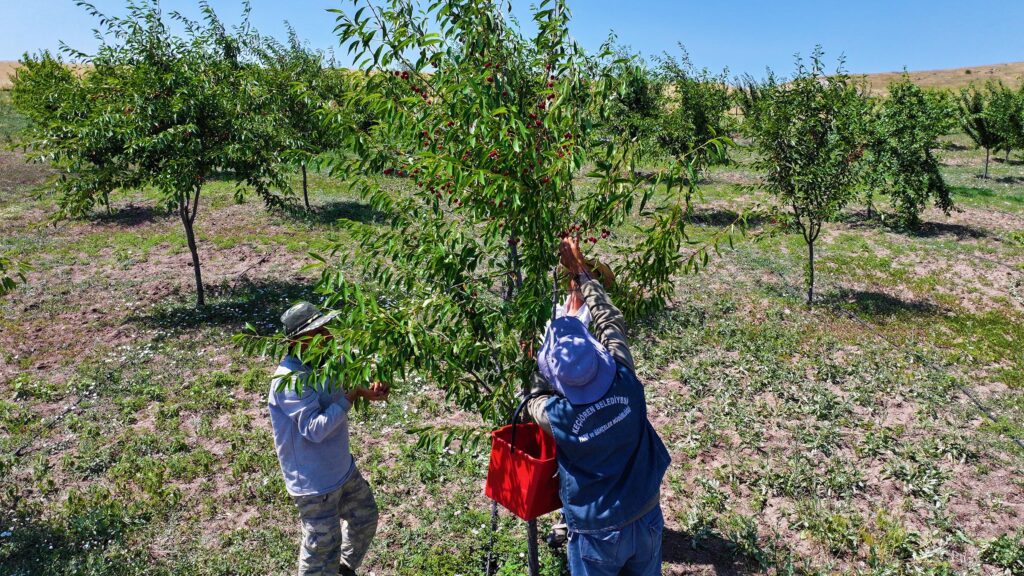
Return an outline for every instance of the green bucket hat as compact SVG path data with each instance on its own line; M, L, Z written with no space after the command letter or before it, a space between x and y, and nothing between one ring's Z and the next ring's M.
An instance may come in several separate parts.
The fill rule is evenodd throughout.
M325 314L320 308L306 301L302 301L289 308L281 317L281 321L284 327L286 337L292 338L312 332L322 327L340 314L336 310Z

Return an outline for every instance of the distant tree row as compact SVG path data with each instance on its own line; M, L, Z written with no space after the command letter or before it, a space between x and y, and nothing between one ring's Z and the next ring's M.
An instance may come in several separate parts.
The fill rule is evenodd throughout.
M303 199L309 208L305 167L333 141L331 123L322 122L316 111L338 103L359 77L334 69L322 53L308 50L291 31L287 45L262 37L248 27L248 11L241 26L229 31L209 6L202 4L202 21L193 21L173 12L165 16L154 1L130 4L126 17L107 17L86 4L82 5L103 24L96 54L67 51L69 57L92 64L80 75L73 74L60 58L47 52L24 57L13 81L14 106L32 121L22 138L32 157L49 162L62 170L56 184L59 195L58 218L84 215L99 205L109 210L111 193L152 187L159 192L165 206L179 215L192 259L198 306L205 302L195 226L204 184L223 175L235 180L237 199L253 191L270 207L285 207L293 201L287 173L297 166L303 172ZM183 36L171 31L169 22L177 22L185 31Z
M694 65L684 47L680 44L680 55L676 56L666 53L656 59L657 65L651 68L638 56L630 54L626 48L618 46L619 69L615 71L623 79L621 92L609 103L613 110L608 128L618 134L626 134L638 144L642 159L656 161L658 157L681 158L700 150L712 155L716 151L703 147L708 141L727 136L733 127L728 112L734 105L726 70L716 74L705 68L699 69ZM711 160L725 160L724 155Z
M94 55L68 51L71 58L92 63L78 76L51 54L26 55L13 83L14 104L32 121L24 140L33 156L60 167L58 217L80 216L99 206L109 209L112 192L153 187L180 217L192 258L198 305L205 303L195 224L205 183L222 175L235 181L237 198L254 191L269 207L288 207L297 201L288 179L294 169L302 174L302 201L309 210L307 170L326 161L337 175L351 166L345 157L360 157L359 169L412 175L384 157L402 158L438 137L432 132L412 134L382 116L380 103L360 96L384 74L411 90L408 94L376 96L433 103L431 76L410 77L417 64L396 56L389 69L340 70L326 54L308 49L290 28L286 43L263 37L249 27L247 14L240 26L229 31L206 4L199 22L172 12L166 17L153 1L132 4L126 18L110 18L83 4L102 23L101 44ZM933 152L940 137L960 125L986 152L986 177L989 152L1024 147L1024 93L996 84L965 90L958 101L948 93L924 91L906 78L891 86L887 98L875 98L841 70L826 74L820 50L789 79L746 77L731 85L724 70L718 74L695 67L684 49L679 57L664 54L653 68L621 48L607 49L599 59L588 60L586 73L606 79L616 90L587 96L595 133L585 141L569 130L561 138L590 150L622 142L617 165L634 169L639 162L668 159L672 165L701 168L726 160L730 133L743 133L751 139L766 190L774 195L808 245L808 301L813 300L814 245L823 225L857 197L873 212L879 198L888 198L889 209L878 215L902 226L919 226L921 213L930 203L948 213L953 203ZM544 130L540 113L558 102L545 99L526 117L530 125L505 130ZM522 81L556 88L555 74L531 72ZM477 131L480 119L463 126L482 147L499 142ZM484 86L491 91L497 80L492 62L483 62ZM676 179L694 186L701 172ZM510 84L497 94L503 100L516 93ZM172 33L167 22L178 22L186 33ZM525 144L517 141L512 153L522 155ZM595 90L597 85L582 83L575 90ZM502 116L512 113L507 106L492 113ZM441 154L434 142L431 157Z
M974 142L980 148L984 149L986 153L983 177L988 179L991 152L1005 152L1007 162L1013 150L1024 149L1024 85L1015 90L1008 87L1000 81L990 81L983 87L973 85L961 92L959 103L960 120L962 129Z
M761 83L747 78L739 91L744 118L743 131L752 139L757 158L754 164L763 175L763 187L776 198L790 225L800 232L808 249L806 280L808 305L814 301L815 244L825 222L835 219L845 207L860 196L870 208L878 196L888 196L893 219L901 226L918 226L921 213L930 202L948 214L954 204L933 153L939 139L950 127L942 102L905 78L891 86L887 99L870 98L866 89L843 71L841 60L835 73L826 72L822 51L818 48L807 65L798 59L795 75L783 82L771 74Z

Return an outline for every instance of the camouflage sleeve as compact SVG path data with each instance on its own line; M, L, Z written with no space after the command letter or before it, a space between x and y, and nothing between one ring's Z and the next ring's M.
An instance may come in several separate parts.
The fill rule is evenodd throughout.
M589 280L581 283L581 290L592 315L593 331L598 340L602 343L616 361L635 371L634 362L627 341L625 320L623 314L610 300L601 284L596 280Z

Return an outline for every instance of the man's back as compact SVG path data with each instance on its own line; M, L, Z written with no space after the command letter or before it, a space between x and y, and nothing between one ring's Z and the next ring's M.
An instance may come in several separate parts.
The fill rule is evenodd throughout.
M288 491L293 497L327 493L341 486L348 478L353 468L353 460L350 452L347 413L350 406L342 390L318 390L304 382L310 369L292 356L284 358L272 379L268 395L268 406L272 423L275 446ZM297 393L295 385L302 385L302 390Z

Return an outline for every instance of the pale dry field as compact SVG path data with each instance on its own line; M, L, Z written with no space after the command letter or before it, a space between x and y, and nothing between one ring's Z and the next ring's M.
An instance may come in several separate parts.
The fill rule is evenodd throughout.
M973 83L982 84L990 80L1002 81L1010 86L1018 86L1024 74L1024 62L999 64L935 70L908 72L913 82L924 88L947 89L958 90L966 87ZM887 92L888 85L900 79L903 71L866 74L855 74L859 78L864 78L871 87L872 92L883 94Z
M14 61L0 61L0 90L11 89L11 76L13 75L14 71L18 65L18 62Z

